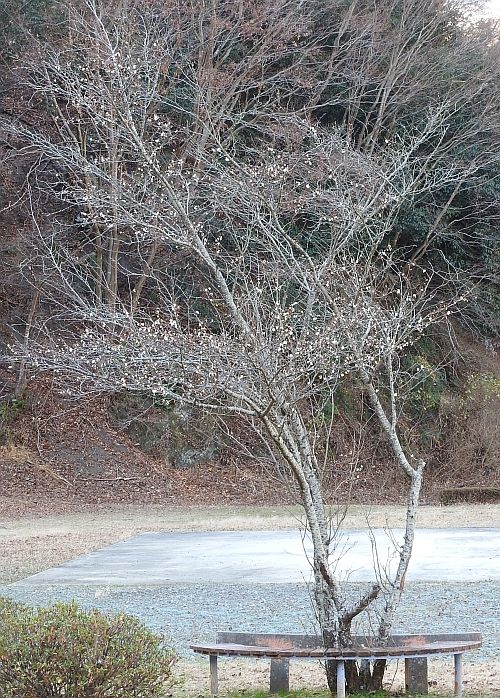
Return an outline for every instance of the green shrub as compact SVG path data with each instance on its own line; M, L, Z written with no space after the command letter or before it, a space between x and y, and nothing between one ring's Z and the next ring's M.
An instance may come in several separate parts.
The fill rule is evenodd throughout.
M500 503L500 487L485 487L477 486L475 487L467 487L449 488L441 490L439 497L441 504L446 505L460 503Z
M50 33L54 34L60 28L54 20L58 20L61 25L61 12L57 10L57 2L52 0L3 0L0 3L0 64L4 61L10 61L15 57L21 55L26 46L30 36L46 36Z
M162 638L149 630L133 617L125 615L108 616L96 610L84 611L74 603L60 603L47 608L34 608L0 598L0 684L2 698L131 698L153 698L162 694L166 686L173 683L171 677L175 654L164 646Z
M14 423L17 417L22 414L26 407L26 400L14 398L0 404L0 446L8 441L10 427L12 423Z

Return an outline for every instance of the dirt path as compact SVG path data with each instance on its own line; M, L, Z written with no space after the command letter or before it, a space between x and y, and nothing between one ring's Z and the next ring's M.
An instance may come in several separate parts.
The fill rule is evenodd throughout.
M235 691L250 692L257 690L267 691L269 684L269 660L222 659L219 663L219 685L221 694L225 695ZM475 663L466 655L464 661L463 677L465 694L470 697L493 698L500 698L500 662ZM198 698L209 694L208 669L208 659L182 660L177 664L177 673L183 677L183 682L174 688L173 695L177 698ZM295 660L290 662L290 688L293 690L307 687L308 691L323 690L327 694L324 669L319 662ZM431 659L429 663L429 693L441 696L453 696L453 661L451 657L447 659ZM386 673L385 686L388 690L396 691L399 696L404 689L404 662L391 662Z
M74 513L49 516L30 516L0 519L0 583L8 583L62 563L68 560L145 531L248 530L265 530L297 528L302 518L300 507L175 507L126 505L117 507L95 508ZM500 527L500 505L480 505L468 506L458 505L450 507L425 506L420 509L419 526L423 528L464 527ZM343 525L347 528L378 527L401 527L404 521L404 508L399 506L351 506L346 513Z

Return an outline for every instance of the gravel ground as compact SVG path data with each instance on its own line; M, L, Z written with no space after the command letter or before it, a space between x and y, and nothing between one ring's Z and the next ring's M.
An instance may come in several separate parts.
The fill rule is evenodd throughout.
M0 589L2 593L18 600L40 604L74 598L85 607L95 607L108 612L128 612L138 616L149 626L167 635L178 652L185 657L192 656L188 648L191 641L214 640L215 631L226 629L268 632L312 632L313 613L308 589L305 585L287 584L232 585L220 584L181 584L162 587L114 587L100 588L84 586L30 586L17 583ZM478 631L484 634L484 646L479 652L471 653L471 661L495 660L500 656L500 582L489 581L477 583L409 583L398 613L395 632L445 632ZM351 594L359 593L363 586L353 584L350 588Z

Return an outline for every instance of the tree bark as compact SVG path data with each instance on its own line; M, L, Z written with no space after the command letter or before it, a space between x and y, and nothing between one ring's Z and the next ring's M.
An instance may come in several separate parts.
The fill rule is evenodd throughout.
M35 287L27 319L23 340L24 349L27 354L31 331L36 311L40 298L40 291L39 286ZM16 400L20 399L23 395L27 385L27 361L25 357L23 357L19 365L18 375L13 396Z

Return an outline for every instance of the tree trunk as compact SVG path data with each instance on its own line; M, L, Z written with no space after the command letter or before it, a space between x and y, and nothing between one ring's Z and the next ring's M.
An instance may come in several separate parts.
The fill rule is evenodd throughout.
M383 677L385 672L386 660L377 660L372 664L368 661L363 660L359 664L354 661L345 662L346 690L346 695L357 694L370 694L376 691L382 690ZM328 686L332 695L336 694L337 684L337 661L333 660L326 660L326 673Z
M379 659L374 662L372 669L370 686L370 690L381 690L387 662L385 659Z
M337 631L326 629L322 630L323 641L325 647L333 647L346 648L354 646L353 645L350 623ZM353 661L345 662L346 692L348 694L360 692L361 685L359 672L357 663ZM325 668L328 686L332 695L336 693L337 687L337 661L333 660L327 660Z
M387 660L377 660L372 663L366 660L360 662L350 661L345 663L346 689L346 694L368 694L374 691L381 690ZM353 646L351 622L341 623L339 630L326 628L321 631L325 647L332 647L347 648ZM326 660L325 667L328 686L333 696L337 692L337 660Z
M26 323L23 341L24 349L26 353L29 345L30 336L34 318L40 298L40 290L38 286L35 286L33 295ZM25 355L20 362L17 380L13 395L14 399L20 399L23 395L27 385L27 363Z

